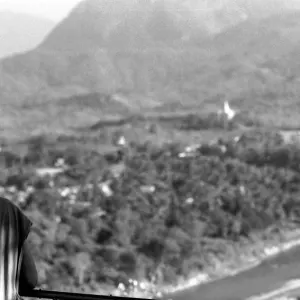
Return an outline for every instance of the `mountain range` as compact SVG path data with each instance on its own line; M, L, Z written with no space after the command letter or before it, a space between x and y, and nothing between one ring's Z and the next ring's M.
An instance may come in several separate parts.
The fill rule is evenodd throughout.
M118 49L159 47L164 45L179 46L202 42L203 38L212 36L247 20L255 20L275 14L285 12L292 8L300 8L300 1L296 0L265 0L264 2L256 0L214 0L209 2L205 0L131 0L127 1L117 0L113 1L107 0L84 0L70 13L72 14L55 28L43 44L43 48L50 49L63 50L86 49L96 47L106 47Z
M254 101L268 107L263 99L278 99L285 96L287 90L295 96L298 91L298 62L300 39L300 1L292 1L267 0L263 3L256 0L217 1L175 0L133 0L129 1L115 0L85 0L73 9L68 16L52 30L38 47L31 51L0 61L0 96L2 104L33 105L52 101L53 105L61 99L71 99L67 102L72 104L72 97L79 96L82 101L98 93L126 96L126 106L140 109L176 106L191 106L206 103L213 106L225 99L251 106Z
M25 14L19 13L15 13L7 11L0 11L0 58L6 57L14 54L28 51L33 49L38 46L47 35L55 27L55 23L50 20L45 19Z

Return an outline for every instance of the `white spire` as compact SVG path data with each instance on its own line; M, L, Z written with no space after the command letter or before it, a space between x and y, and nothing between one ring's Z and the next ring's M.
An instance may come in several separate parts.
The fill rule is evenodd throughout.
M224 104L224 112L227 116L227 117L230 121L236 114L236 112L230 108L228 101L225 101Z

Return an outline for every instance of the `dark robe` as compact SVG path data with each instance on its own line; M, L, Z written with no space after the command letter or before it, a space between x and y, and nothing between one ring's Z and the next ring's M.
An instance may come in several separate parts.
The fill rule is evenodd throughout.
M22 247L24 242L28 236L32 224L30 220L23 214L19 208L10 201L4 198L0 197L0 300L16 300L18 295L19 277L22 258Z

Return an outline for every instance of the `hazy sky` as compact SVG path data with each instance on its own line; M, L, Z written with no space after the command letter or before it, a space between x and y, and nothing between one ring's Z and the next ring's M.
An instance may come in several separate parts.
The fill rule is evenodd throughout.
M19 12L28 13L39 16L54 20L54 21L58 21L65 17L68 13L75 5L82 0L0 0L0 10L7 10L15 12Z
M83 0L0 0L0 10L7 10L15 12L21 12L25 13L39 16L56 21L59 21L67 15L75 5L76 5ZM210 3L218 3L223 4L229 1L235 2L239 0L201 0L201 4ZM300 0L281 0L285 3L289 3L289 7L294 3L296 8L300 9ZM246 2L251 5L252 0L243 0L242 3ZM269 1L261 0L263 6L264 1L269 5ZM208 5L209 8L212 5ZM275 0L272 2L276 3Z

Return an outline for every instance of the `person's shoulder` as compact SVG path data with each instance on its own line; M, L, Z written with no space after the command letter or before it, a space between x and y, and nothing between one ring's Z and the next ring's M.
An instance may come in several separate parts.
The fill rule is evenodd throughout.
M0 220L4 217L8 218L8 220L14 220L19 224L20 228L23 228L20 232L25 236L27 237L30 228L32 224L32 223L29 219L21 210L18 206L8 199L3 197L0 197Z
M22 214L19 208L13 202L6 198L2 197L0 197L0 214L3 215L3 214L6 215L8 214L12 216L13 215L18 215Z
M3 207L9 207L13 208L17 207L8 199L3 197L0 197L0 206Z

